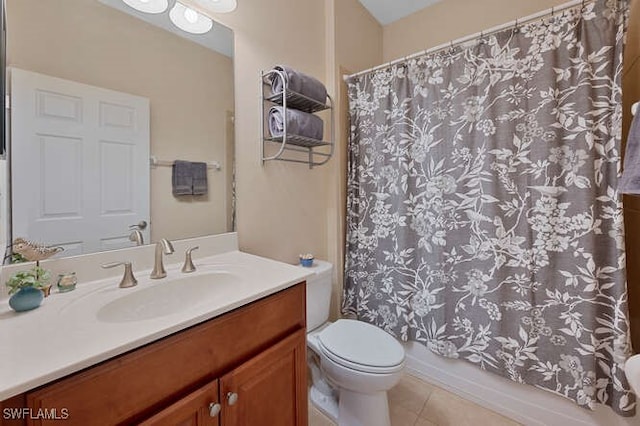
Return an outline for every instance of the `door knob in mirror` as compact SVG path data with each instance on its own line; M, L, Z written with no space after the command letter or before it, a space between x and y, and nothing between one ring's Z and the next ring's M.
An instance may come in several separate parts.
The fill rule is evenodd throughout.
M146 229L146 228L148 224L145 220L142 220L136 224L132 225L129 226L129 229L133 229L142 230Z

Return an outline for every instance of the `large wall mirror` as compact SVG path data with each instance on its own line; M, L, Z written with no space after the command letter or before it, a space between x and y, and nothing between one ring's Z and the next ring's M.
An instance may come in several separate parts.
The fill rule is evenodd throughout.
M179 239L232 231L234 227L233 36L231 30L215 22L212 29L204 34L191 34L178 29L168 17L176 1L169 0L169 8L161 14L140 13L120 0L6 0L6 82L10 100L7 151L10 191L4 188L8 224L7 241L19 237L66 249L59 256L68 256L132 246L140 243L141 236L145 244L164 238ZM194 192L199 195L175 195L172 177L172 163L177 160L206 163L207 186Z

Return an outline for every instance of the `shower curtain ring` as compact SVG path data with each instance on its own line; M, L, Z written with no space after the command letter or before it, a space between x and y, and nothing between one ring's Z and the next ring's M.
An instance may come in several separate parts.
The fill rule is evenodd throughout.
M449 53L452 54L453 54L455 50L453 45L453 41L451 39L450 44Z
M520 32L519 23L518 24L518 19L515 20L515 25L513 29L513 33L517 33L516 34Z

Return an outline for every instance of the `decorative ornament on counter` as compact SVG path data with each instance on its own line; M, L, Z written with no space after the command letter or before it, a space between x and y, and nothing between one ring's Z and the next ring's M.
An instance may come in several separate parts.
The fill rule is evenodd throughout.
M306 254L300 254L299 256L300 264L305 267L310 267L313 265L314 257L312 254L308 253Z
M48 247L43 244L25 240L22 238L16 238L11 246L13 254L13 258L21 262L30 261L34 261L35 265L32 269L15 272L5 284L9 289L9 295L11 295L9 302L10 307L17 312L27 311L39 307L45 297L49 295L51 287L49 283L50 275L49 271L41 268L39 262L52 256L64 250L62 247Z
M51 287L48 282L50 277L50 273L42 268L38 264L31 269L17 272L5 283L9 290L10 297L9 302L10 307L17 312L27 311L37 308L42 302Z
M34 287L24 287L17 291L9 300L9 305L15 312L22 312L32 310L40 306L44 298L44 292L41 290Z
M74 290L76 287L77 281L76 272L67 272L58 275L57 287L59 292L62 293Z
M22 238L16 238L12 245L13 252L18 254L28 261L34 261L38 262L48 258L64 250L64 247L48 247L43 244L26 240Z

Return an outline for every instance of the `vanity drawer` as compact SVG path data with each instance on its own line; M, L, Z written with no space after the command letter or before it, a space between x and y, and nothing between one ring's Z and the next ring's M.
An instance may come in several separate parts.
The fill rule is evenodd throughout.
M305 328L305 285L302 283L213 319L53 383L27 393L27 404L31 409L47 408L68 409L69 418L64 424L97 425L134 424L250 359L295 332ZM26 424L40 425L53 424L55 420L38 419Z

